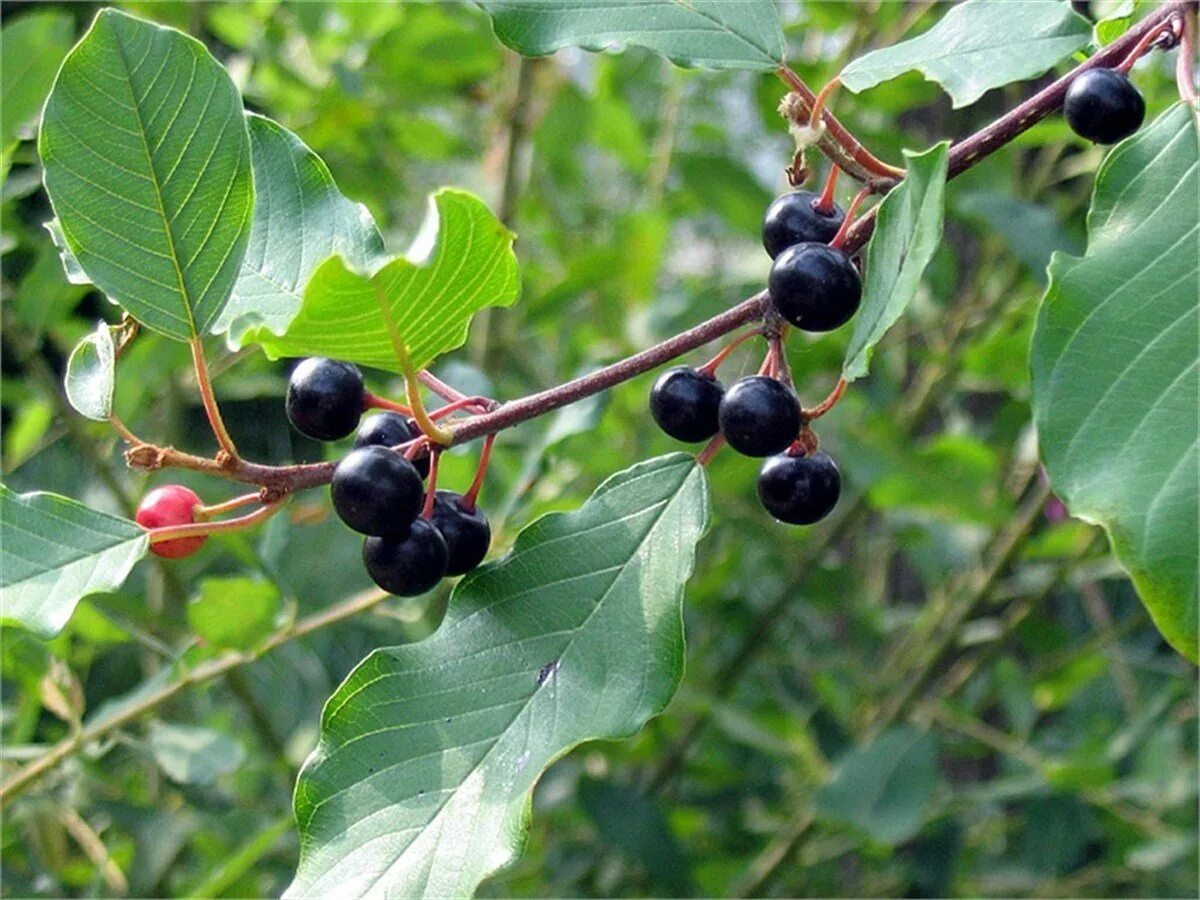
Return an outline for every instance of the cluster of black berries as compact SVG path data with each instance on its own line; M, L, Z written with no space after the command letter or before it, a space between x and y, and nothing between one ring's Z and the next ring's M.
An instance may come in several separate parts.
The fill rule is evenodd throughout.
M1072 82L1064 98L1064 114L1072 130L1081 137L1099 144L1107 145L1116 143L1136 132L1144 120L1145 103L1141 94L1125 73L1114 69L1097 68L1086 71Z
M767 457L758 477L758 495L764 507L779 521L804 525L815 523L832 511L840 495L841 479L836 463L824 452L805 452L797 440L804 422L800 403L791 387L765 374L741 378L726 390L710 371L680 366L664 372L652 388L649 405L656 422L669 435L684 442L699 442L721 434L732 449L750 457ZM777 312L792 325L809 332L828 332L850 321L859 306L862 289L859 272L848 254L830 244L844 223L845 213L835 205L825 210L816 194L797 190L776 199L767 210L763 228L763 245L774 260L768 280L768 293Z
M355 432L354 447L336 466L331 485L332 504L342 520L352 529L367 536L362 553L367 572L379 587L398 596L414 596L427 592L446 575L462 575L479 565L489 549L491 534L487 518L460 494L437 489L429 518L421 516L426 490L423 482L430 470L428 457L411 462L393 448L421 436L416 423L392 411L375 412L360 421L366 395L362 374L353 364L321 358L309 358L300 363L291 374L286 401L287 418L304 435L323 441L339 440Z

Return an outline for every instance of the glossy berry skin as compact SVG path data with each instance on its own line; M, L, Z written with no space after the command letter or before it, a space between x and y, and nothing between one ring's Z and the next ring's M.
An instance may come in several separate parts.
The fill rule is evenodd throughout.
M783 454L772 456L764 462L758 478L757 489L760 500L767 511L778 520L789 524L808 525L821 520L833 510L839 498L841 485L840 472L831 457L819 451L810 455L794 456Z
M797 436L801 422L800 405L793 391L775 379L760 375L741 378L727 390L719 408L720 431L731 448L743 454L754 457L764 457L784 451Z
M414 466L398 453L380 446L369 446L353 450L339 462L334 471L331 484L331 494L334 507L341 519L352 529L364 534L379 536L404 534L420 511L423 499L423 484Z
M363 409L364 386L362 374L353 364L313 356L301 362L291 373L286 399L286 411L290 422L301 433L316 440L329 441L341 439L353 432L357 425Z
M772 266L768 279L768 292L777 310L788 322L805 331L824 332L836 329L851 319L859 307L862 291L861 279L849 256L839 249L816 243L794 245L781 253Z
M819 195L808 191L795 191L781 196L772 202L766 211L762 232L764 248L773 259L789 247L803 242L828 243L837 233L846 217L844 211L835 204L831 211L825 212L818 209Z
M420 436L420 431L415 422L397 413L389 411L374 412L362 420L358 427L353 446L357 448L368 446L394 447L408 442ZM427 477L430 467L430 461L428 455L412 462L422 479Z
M434 587L446 573L448 558L447 544L439 532L427 519L415 519L405 535L391 538L367 537L363 547L363 559L368 573L374 582L385 591L400 596L415 596L425 593Z
M147 529L195 523L194 510L203 503L194 492L182 485L166 485L155 489L145 496L138 508L135 519L138 524ZM206 535L157 542L150 545L150 551L158 556L171 559L187 557L197 552L207 539Z
M1074 132L1085 139L1104 145L1113 144L1136 132L1144 120L1145 104L1143 97L1127 75L1112 69L1099 68L1087 71L1074 80L1065 94L1063 110L1068 123Z
M707 440L718 432L718 409L725 391L723 385L714 377L685 366L670 368L662 373L653 386L650 395L650 410L655 421L666 434L680 441L691 443Z
M488 520L478 508L468 510L463 504L463 496L451 491L437 490L431 521L445 541L448 552L447 575L462 575L476 568L486 556L491 543L491 532Z

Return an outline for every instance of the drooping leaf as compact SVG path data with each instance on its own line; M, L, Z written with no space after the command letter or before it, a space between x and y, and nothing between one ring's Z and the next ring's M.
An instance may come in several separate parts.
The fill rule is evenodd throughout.
M44 168L44 178L65 243L80 268L97 287L146 326L175 339L187 340L206 331L219 315L235 282L249 235L253 193L249 143L240 95L226 72L198 40L107 8L98 14L90 30L66 58L46 105L38 145Z
M1054 0L971 0L950 7L943 18L931 29L915 38L862 55L845 67L840 77L843 86L857 93L916 69L941 85L951 97L955 108L971 104L990 89L1038 76L1088 43L1091 33L1088 22L1074 12L1069 4Z
M196 633L212 646L251 650L273 631L275 618L280 606L280 592L271 582L241 577L205 578L201 583L199 593L189 604L187 610L188 622Z
M342 196L324 162L294 134L268 118L247 113L255 187L255 207L249 242L230 300L212 328L215 333L228 333L233 346L239 345L241 332L256 324L281 335L301 307L305 285L313 270L333 254L340 254L354 269L369 270L384 252L383 241L367 208Z
M83 416L98 421L107 421L111 416L115 378L115 356L113 340L108 325L101 322L94 331L82 338L73 350L68 360L64 381L66 395L73 408Z
M866 253L862 305L854 321L854 329L846 354L842 375L849 382L867 374L870 358L877 343L904 312L916 294L923 273L941 241L948 153L948 142L942 142L919 155L905 151L908 175L885 198L879 208L875 230Z
M79 600L91 593L118 588L137 561L147 553L148 535L136 523L88 508L65 497L47 493L16 494L5 485L0 485L0 620L20 625L44 637L53 637L65 626Z
M244 760L245 750L237 741L211 728L154 721L149 728L148 743L156 761L165 774L175 782L185 784L210 784L219 776L236 770Z
M492 18L495 31L502 43L527 56L542 56L567 46L579 46L589 50L601 50L613 44L632 44L647 47L681 65L720 69L770 70L781 66L784 59L784 39L775 0L580 0L476 0Z
M853 825L881 843L896 845L918 834L939 783L937 768L937 741L933 735L908 726L901 726L885 731L868 744L851 749L839 762L831 780L818 791L814 801L817 814L824 819Z
M1159 629L1173 646L1193 660L1197 660L1197 457L1198 393L1197 300L1200 284L1197 250L1198 138L1194 114L1181 102L1110 153L1098 173L1089 222L1088 247L1083 257L1056 255L1050 266L1051 281L1037 320L1031 352L1034 412L1041 450L1052 485L1073 515L1106 528L1116 553Z
M323 355L390 371L402 371L390 336L389 317L414 366L419 368L464 343L471 317L487 306L510 306L519 292L519 273L512 247L514 237L476 196L461 190L441 189L431 197L430 212L407 257L395 258L370 275L356 271L341 256L333 256L320 265L309 279L302 307L282 336L261 327L248 330L243 339L261 344L269 357Z
M24 134L26 126L35 120L49 91L59 66L70 48L73 31L72 16L64 10L42 9L25 13L0 29L0 146L6 146Z
M325 706L320 743L298 779L295 806L303 843L299 871L286 896L357 896L454 897L469 895L484 877L511 862L521 847L534 785L547 765L583 740L629 736L663 708L679 683L683 654L681 597L708 514L704 474L689 455L675 454L644 462L608 479L577 512L547 515L524 530L509 556L466 577L452 595L446 620L433 636L419 643L376 651L354 670Z

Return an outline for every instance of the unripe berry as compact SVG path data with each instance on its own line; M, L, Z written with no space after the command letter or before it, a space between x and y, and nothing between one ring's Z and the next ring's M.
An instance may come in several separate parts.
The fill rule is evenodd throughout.
M188 488L181 485L173 484L154 489L143 498L135 516L135 521L144 528L150 529L195 523L195 508L202 505L200 498ZM156 555L165 558L182 558L196 553L207 539L206 534L152 543L149 550Z

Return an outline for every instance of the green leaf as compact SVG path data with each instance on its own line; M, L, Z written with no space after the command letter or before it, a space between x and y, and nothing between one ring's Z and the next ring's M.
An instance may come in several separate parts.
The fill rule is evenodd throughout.
M26 13L0 29L0 147L26 135L25 127L36 119L61 63L70 48L74 29L71 15L65 11L44 9Z
M883 200L878 211L876 227L866 253L862 306L855 319L854 330L846 352L842 376L848 383L867 374L874 347L903 313L915 296L923 273L941 241L949 142L941 142L923 153L915 154L905 151L908 175Z
M937 765L937 742L933 735L908 726L888 729L868 744L851 749L840 761L831 780L818 791L814 801L817 814L823 819L853 825L880 843L894 845L913 838L920 830L939 784Z
M301 307L305 285L314 269L333 254L340 254L354 269L367 270L384 254L383 241L367 208L342 196L324 162L295 135L270 119L247 113L256 198L249 243L229 301L213 326L214 333L228 333L234 347L247 327L261 325L275 334L282 334Z
M1074 250L1076 243L1066 232L1052 209L1007 195L990 192L976 192L965 195L953 205L958 214L983 229L997 234L1034 276L1044 283L1046 267L1054 250Z
M407 257L396 257L370 276L354 270L341 256L333 256L320 265L309 280L302 308L281 337L261 327L248 330L243 340L260 343L269 357L323 355L394 372L403 371L393 346L386 316L390 318L415 367L420 368L465 342L471 317L487 306L510 306L519 293L519 272L512 246L514 237L478 197L464 191L444 188L432 195L429 214Z
M1094 27L1094 34L1096 43L1101 46L1106 46L1126 32L1131 25L1135 10L1135 0L1110 0L1106 3L1093 4L1093 12L1100 16Z
M1172 645L1195 662L1197 658L1197 453L1198 399L1197 295L1200 272L1197 255L1198 136L1194 114L1180 102L1109 154L1097 175L1086 254L1079 258L1056 254L1050 266L1051 281L1037 320L1031 352L1034 415L1042 454L1052 485L1074 516L1103 526L1156 625Z
M15 623L48 638L58 633L67 623L78 601L93 592L116 590L148 548L147 533L133 522L94 510L65 497L47 493L17 494L6 486L0 486L0 621Z
M280 604L280 593L273 583L246 578L206 578L201 582L199 593L188 605L187 612L189 624L198 635L212 646L251 650L272 633Z
M115 354L111 333L107 324L101 322L94 331L80 340L69 357L64 382L67 398L73 408L83 416L98 421L107 421L111 415L115 380Z
M990 89L1038 76L1069 55L1086 46L1092 33L1087 21L1072 11L1070 5L1059 0L970 0L950 8L937 25L918 37L862 55L845 67L840 77L843 86L857 93L916 69L942 86L951 97L955 108L971 104Z
M175 782L187 784L210 784L220 776L236 770L245 758L244 748L235 740L215 730L201 726L171 724L155 721L150 724L148 742L156 762L164 773Z
M519 851L528 822L532 790L545 767L584 740L630 736L665 706L677 687L683 663L682 586L692 571L695 546L707 524L707 496L703 472L689 455L675 454L647 461L611 477L576 512L548 515L523 530L509 556L468 576L455 588L444 623L433 636L419 643L376 651L356 668L325 705L320 742L298 779L295 802L302 843L300 868L287 896L359 895L440 897L469 895L484 877L510 863Z
M773 70L784 63L784 39L775 0L587 0L476 0L491 17L497 37L509 47L526 56L542 56L571 45L598 52L615 43L640 45L667 57L678 65L722 69Z
M250 230L253 196L249 141L239 93L226 72L198 40L106 8L98 14L90 30L66 58L46 105L39 140L45 182L66 246L90 281L147 327L180 341L205 332L219 315L236 280Z

